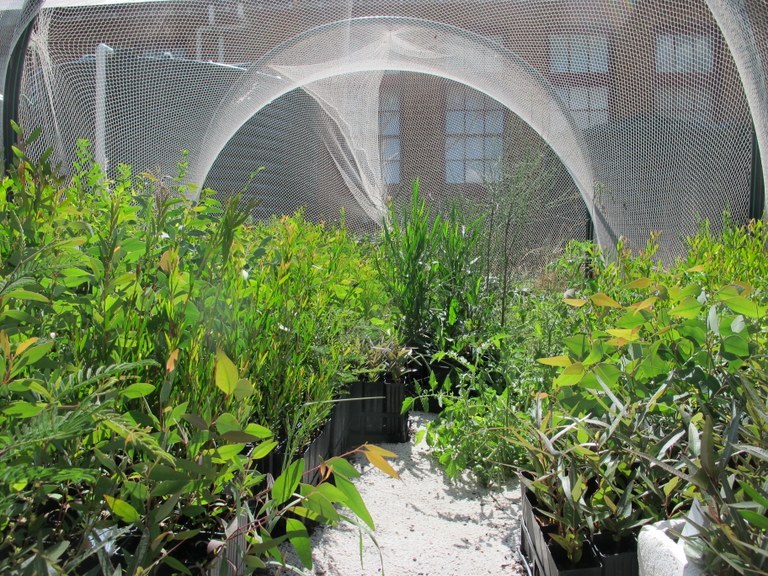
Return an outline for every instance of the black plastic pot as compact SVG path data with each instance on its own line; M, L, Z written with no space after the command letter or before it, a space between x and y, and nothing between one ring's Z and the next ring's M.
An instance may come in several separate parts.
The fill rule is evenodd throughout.
M628 536L616 542L610 534L596 534L592 539L592 543L596 554L603 566L603 576L639 576L639 569L637 553L637 540L635 535Z

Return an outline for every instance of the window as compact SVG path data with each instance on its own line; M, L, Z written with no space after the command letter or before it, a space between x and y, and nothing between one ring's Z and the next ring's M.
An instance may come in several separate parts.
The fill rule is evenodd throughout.
M381 92L379 100L379 123L381 166L382 178L386 185L400 184L401 163L400 156L400 120L401 116L400 112L401 106L400 95L390 92Z
M577 126L583 129L607 123L608 119L608 86L558 86L555 90L563 102L571 111Z
M708 87L692 85L662 85L657 87L655 103L657 113L663 116L687 121L708 120L711 116L713 105L713 100L711 92Z
M714 99L712 88L708 78L714 67L713 37L706 35L662 34L657 37L656 46L656 62L657 82L655 93L655 110L660 116L687 121L709 121L712 116Z
M711 36L701 35L666 34L657 36L656 49L656 69L658 73L676 73L680 74L697 73L711 73L713 68L713 48Z
M501 104L477 91L463 87L457 87L447 91L446 112L446 133L445 158L446 182L454 184L495 182L500 180L500 165L503 149L504 109Z
M571 34L550 36L550 69L557 94L565 106L571 113L577 126L583 129L607 123L609 114L609 93L607 75L609 71L608 37L599 35Z
M551 72L576 74L595 73L608 73L608 42L606 36L592 35L552 35L550 38Z

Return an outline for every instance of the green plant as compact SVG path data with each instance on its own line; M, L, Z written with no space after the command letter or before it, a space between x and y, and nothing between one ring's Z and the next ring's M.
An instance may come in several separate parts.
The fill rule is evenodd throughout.
M118 167L114 181L107 181L81 141L74 175L66 184L47 166L34 165L19 146L14 167L0 184L0 239L0 510L0 571L11 573L148 573L165 570L188 574L214 562L223 571L222 549L237 545L250 569L281 559L277 545L288 539L307 561L308 539L299 518L333 523L345 518L373 527L367 510L349 480L353 473L342 460L329 461L318 488L302 485L303 463L296 456L328 414L344 382L366 357L368 341L386 341L389 320L372 266L364 258L367 247L339 230L309 223L300 216L254 225L237 197L223 207L207 190L194 202L181 182L186 162L181 162L179 177L170 181L147 174L135 178L127 167ZM285 470L272 484L260 470L261 460L281 446ZM391 454L369 445L359 450L384 471L393 472L384 459ZM287 527L286 537L271 537L279 523ZM333 509L334 502L352 511L344 516Z

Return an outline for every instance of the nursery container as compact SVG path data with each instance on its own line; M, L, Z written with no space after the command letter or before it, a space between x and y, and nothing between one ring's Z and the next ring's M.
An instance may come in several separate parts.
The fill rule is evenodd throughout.
M592 543L596 554L603 567L602 576L639 576L639 569L637 553L637 538L633 535L621 539L617 544L610 534L596 534L592 539Z
M529 572L536 576L602 576L603 568L590 543L585 541L582 555L582 559L576 567L566 567L568 563L565 551L558 545L550 540L548 534L555 531L555 526L548 525L542 526L536 518L536 505L535 496L522 485L521 551Z
M374 382L356 382L350 385L349 394L341 404L349 404L348 413L348 446L356 446L366 442L375 443L385 442L392 443L404 442L408 440L408 414L400 414L405 395L405 388L403 384L383 381Z

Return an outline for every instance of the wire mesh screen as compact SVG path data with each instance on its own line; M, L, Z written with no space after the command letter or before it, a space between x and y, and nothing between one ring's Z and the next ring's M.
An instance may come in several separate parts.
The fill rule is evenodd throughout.
M598 242L609 247L623 236L632 248L644 245L650 231L661 231L662 257L671 258L682 252L683 240L705 217L717 224L726 208L737 221L748 217L753 131L768 150L767 58L768 8L766 1L664 0L476 0L460 3L437 0L272 0L248 2L229 0L47 0L0 11L0 27L19 19L22 11L36 16L25 57L18 120L25 129L44 128L34 154L50 146L65 166L72 162L77 138L91 141L96 159L110 172L121 162L140 170L172 175L186 150L191 184L212 187L225 196L241 191L258 200L258 216L304 210L317 220L336 220L342 211L350 228L368 232L381 224L389 200L402 201L415 177L438 210L458 202L464 211L514 210L521 249L532 264L570 238L584 237L586 217L592 217ZM0 43L5 58L12 47Z

